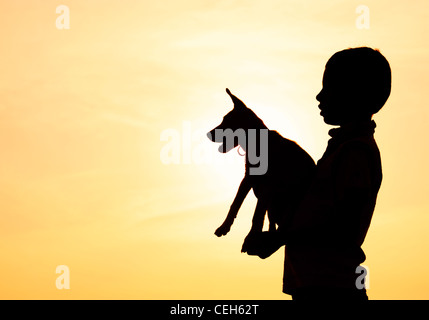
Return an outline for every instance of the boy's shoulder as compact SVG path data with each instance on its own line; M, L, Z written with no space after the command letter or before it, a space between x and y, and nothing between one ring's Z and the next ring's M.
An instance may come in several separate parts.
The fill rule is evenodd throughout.
M339 128L337 132L332 135L332 139L337 141L337 145L339 150L343 152L360 150L365 151L379 152L377 144L375 140L374 135L376 125L374 121L369 121L371 122L357 123L345 128Z
M372 163L377 162L381 162L381 158L379 149L375 140L373 136L362 136L344 141L337 149L332 156L333 165L339 162L349 162L354 165L359 165L359 161L362 161L368 163L368 161Z
M353 138L345 141L339 146L339 150L343 152L360 150L362 151L366 151L379 152L379 149L377 144L373 135L369 136L362 136Z
M362 152L360 153L379 154L379 150L374 138L375 121L370 122L354 124L348 126L332 129L328 132L331 137L328 143L328 146L322 158L318 161L318 165L332 165L338 158L346 156L351 153Z

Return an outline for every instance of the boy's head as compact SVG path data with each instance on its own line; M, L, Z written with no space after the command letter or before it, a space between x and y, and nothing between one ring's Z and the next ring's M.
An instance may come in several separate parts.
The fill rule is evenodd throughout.
M316 98L320 103L321 114L327 124L340 125L352 122L369 119L382 108L390 95L391 85L391 70L388 62L382 54L377 50L365 47L347 49L336 53L329 59L326 65L323 80L323 87Z

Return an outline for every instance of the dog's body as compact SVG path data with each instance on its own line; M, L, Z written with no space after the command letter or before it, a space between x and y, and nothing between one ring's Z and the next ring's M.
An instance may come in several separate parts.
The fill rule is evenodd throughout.
M227 114L220 125L208 133L209 138L214 142L225 142L224 138L217 137L215 130L223 130L230 129L234 131L241 128L246 134L246 140L249 135L249 130L264 131L268 132L268 139L263 143L268 143L268 168L264 175L253 175L249 173L250 165L248 152L246 152L246 172L224 223L214 232L219 237L228 233L238 212L241 205L251 188L258 200L252 223L251 232L261 232L263 227L266 212L268 212L269 226L269 231L275 231L277 226L289 224L295 210L309 185L315 169L315 164L312 158L295 142L284 138L275 131L270 131L254 112L245 106L243 102L230 93L227 88L227 92L231 97L234 103L234 109ZM220 152L226 152L239 145L244 149L249 148L248 139L245 147L236 139L233 145L228 150L224 144L219 148ZM262 151L260 147L256 146L257 150Z

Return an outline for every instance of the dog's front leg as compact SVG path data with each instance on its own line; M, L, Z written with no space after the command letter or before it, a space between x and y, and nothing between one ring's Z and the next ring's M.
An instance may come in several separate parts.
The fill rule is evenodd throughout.
M245 176L242 181L240 185L235 198L231 206L227 216L225 220L221 226L214 233L219 237L225 235L229 232L234 220L235 219L242 204L244 200L249 192L251 188L251 184L248 176Z

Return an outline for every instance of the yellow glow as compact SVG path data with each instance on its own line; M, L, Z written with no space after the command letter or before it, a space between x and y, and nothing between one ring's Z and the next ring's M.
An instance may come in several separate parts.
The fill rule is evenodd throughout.
M281 292L283 252L263 261L240 253L241 244L249 228L255 202L253 194L249 194L229 235L219 240L213 232L224 219L244 172L243 160L234 151L227 155L211 152L212 163L197 163L191 155L199 148L216 151L217 147L203 135L217 125L233 105L224 90L229 88L260 116L268 127L299 143L317 160L326 148L328 128L320 118L315 97L319 91L325 63L333 53L344 48L365 45L379 48L390 62L393 72L392 94L386 106L374 119L377 123L376 136L382 155L384 177L374 218L364 246L370 271L370 299L429 299L428 186L429 172L427 89L429 85L428 1L365 1L371 13L370 30L356 28L356 3L352 1L204 1L154 1L84 0L62 1L70 10L70 30L57 30L56 25L58 1L0 1L0 43L2 52L0 86L0 204L0 299L289 299ZM160 139L161 133L169 128L180 135L180 164L161 163L160 152L167 142ZM57 290L55 269L59 264L70 267L70 290ZM191 138L186 137L183 124L191 123Z

